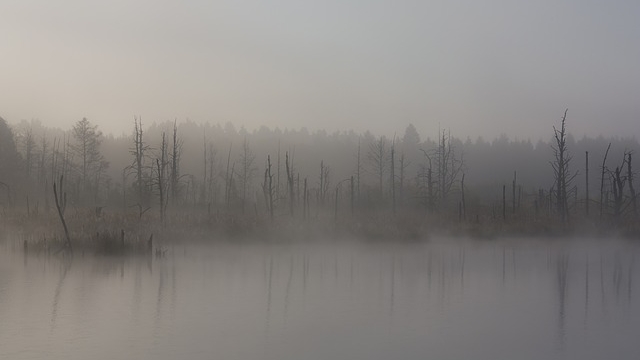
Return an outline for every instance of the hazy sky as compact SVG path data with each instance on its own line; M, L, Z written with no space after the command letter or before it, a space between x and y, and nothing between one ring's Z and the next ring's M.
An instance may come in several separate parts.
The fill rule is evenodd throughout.
M283 128L370 129L376 133L402 132L407 124L414 123L423 137L437 130L439 123L460 137L481 135L491 138L501 133L522 138L548 137L565 109L569 108L569 129L578 136L599 134L640 137L640 1L545 0L527 1L510 0L382 1L371 0L173 1L153 0L1 0L0 9L0 116L13 123L32 118L65 128L85 116L108 132L132 131L133 115L141 115L146 122L170 119L234 123L251 129L263 124Z

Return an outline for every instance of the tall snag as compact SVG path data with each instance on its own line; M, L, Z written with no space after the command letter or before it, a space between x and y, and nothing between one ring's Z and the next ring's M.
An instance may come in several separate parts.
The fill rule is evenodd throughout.
M562 118L560 130L553 127L554 131L555 143L552 147L554 151L554 160L551 164L554 172L554 179L556 191L556 210L563 224L568 221L568 189L577 173L571 174L569 167L571 159L567 146L566 118L568 109L566 109Z
M268 155L267 159L267 163L264 174L263 191L268 212L269 212L271 223L274 219L273 194L274 191L273 186L273 175L271 171L272 164L271 166L270 156Z
M63 226L65 234L66 241L63 249L67 249L72 252L72 247L67 225L64 218L64 214L66 207L66 192L63 192L59 197L57 189L57 185L54 180L53 186L53 190L55 199L55 203L59 217ZM60 176L59 185L60 185L60 189L62 192L63 180L63 176Z
M130 149L130 154L132 154L134 158L132 164L129 166L133 169L135 176L135 184L137 191L138 203L147 205L147 198L145 189L146 181L144 171L144 165L145 153L148 149L148 146L144 143L143 136L143 130L141 118L137 117L134 117L134 147Z
M626 154L627 158L627 178L629 187L630 197L632 208L633 214L637 216L637 195L633 183L632 159L632 152L629 152Z
M609 143L604 156L601 168L601 176L600 197L600 216L602 219L604 208L604 196L605 178L605 174L607 170L606 165L606 163L608 155L611 145L611 143Z

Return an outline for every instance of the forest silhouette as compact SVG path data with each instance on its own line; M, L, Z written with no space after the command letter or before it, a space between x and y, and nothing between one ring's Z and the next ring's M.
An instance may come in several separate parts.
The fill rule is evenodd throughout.
M153 235L167 238L186 233L201 237L308 237L326 234L358 235L365 238L422 239L436 233L474 237L578 235L639 236L633 155L639 146L636 138L620 137L574 138L570 133L572 120L566 113L549 132L548 140L510 139L504 134L491 140L459 138L444 127L424 136L411 124L401 134L383 135L350 131L332 132L262 127L250 132L229 122L224 125L186 121L147 122L139 117L132 119L131 131L118 136L102 134L99 127L88 119L78 120L71 129L51 128L36 120L10 125L0 118L0 204L6 226L19 232L27 244L104 244L137 242L143 248ZM70 229L64 240L61 223L66 227Z

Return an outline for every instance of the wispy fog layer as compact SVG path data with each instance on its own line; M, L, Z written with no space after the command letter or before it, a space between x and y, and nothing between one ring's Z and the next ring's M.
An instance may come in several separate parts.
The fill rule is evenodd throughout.
M378 134L400 132L412 122L422 134L436 130L439 124L462 136L493 138L503 132L512 137L537 139L545 136L564 108L571 108L575 135L639 135L637 95L640 91L640 31L636 24L640 14L640 5L634 2L540 1L516 4L508 1L416 2L325 1L312 3L291 1L191 1L187 2L113 1L87 4L79 1L5 1L0 4L3 55L0 59L0 115L11 122L37 118L50 125L69 127L84 116L99 124L105 133L128 132L133 114L151 120L232 121L253 130L264 124L273 127L368 131Z

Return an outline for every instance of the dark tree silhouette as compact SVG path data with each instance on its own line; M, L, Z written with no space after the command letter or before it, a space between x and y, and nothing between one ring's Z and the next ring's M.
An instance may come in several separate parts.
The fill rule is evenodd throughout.
M559 130L553 127L555 143L552 147L554 152L554 160L551 164L554 172L554 176L556 204L556 210L562 222L567 222L569 213L568 204L568 190L577 173L571 174L569 166L572 158L568 151L566 125L567 109L564 114L561 121L561 126Z

